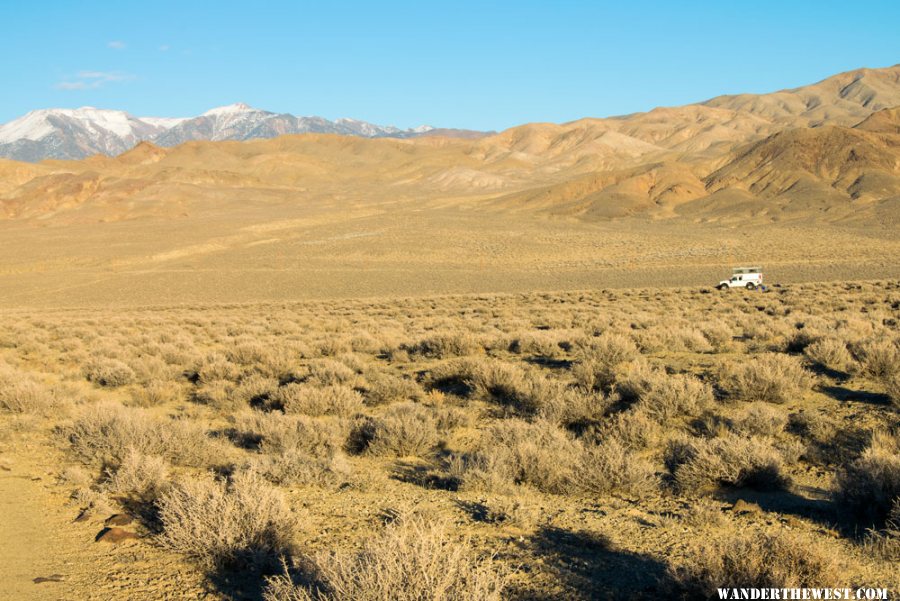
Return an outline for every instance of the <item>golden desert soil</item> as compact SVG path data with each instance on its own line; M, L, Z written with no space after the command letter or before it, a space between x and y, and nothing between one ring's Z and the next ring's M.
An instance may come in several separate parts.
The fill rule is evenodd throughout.
M835 495L842 473L897 461L884 435L899 426L895 383L899 365L900 282L876 282L788 285L766 292L651 289L472 295L118 309L7 309L0 313L0 491L5 510L0 545L4 583L21 598L260 598L281 554L299 575L310 561L326 566L329 552L351 553L408 519L437 524L472 557L492 557L490 569L507 575L502 599L694 598L700 566L721 547L754 536L774 537L813 561L802 585L885 587L897 591L896 533L860 518ZM254 499L273 502L248 509L271 517L279 528L269 567L246 564L240 541L227 550L238 554L212 566L196 547L232 522L208 510L204 495L187 496L196 513L180 520L158 513L174 492L216 478L237 487L249 476ZM94 541L109 516L127 511L136 519L124 528L139 538L116 544ZM706 459L672 459L686 443ZM413 554L414 548L383 544L385 553ZM165 537L198 526L174 544ZM34 584L31 579L55 575L62 581ZM753 396L765 381L774 386L760 397Z
M402 208L341 212L337 206L325 209L283 208L267 211L266 219L234 209L217 215L160 221L148 219L42 228L0 221L0 306L131 306L205 302L250 302L325 298L394 297L475 292L507 292L648 286L711 286L729 275L732 265L763 264L769 283L900 277L900 242L893 228L854 228L812 223L787 224L705 225L679 221L648 221L637 217L596 223L509 212L462 208L415 208L410 201Z

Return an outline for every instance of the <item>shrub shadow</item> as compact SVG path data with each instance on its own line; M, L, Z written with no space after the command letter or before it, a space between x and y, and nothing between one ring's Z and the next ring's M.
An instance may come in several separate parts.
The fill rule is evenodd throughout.
M821 387L822 392L836 400L843 402L852 401L876 405L890 406L891 402L890 398L886 394L855 390L841 386L833 385L835 386L825 386Z
M554 527L544 527L537 532L529 542L530 549L566 590L565 599L655 599L671 597L678 589L668 572L668 565L656 559L616 548L602 535L583 531L577 532ZM534 601L561 597L556 592L552 595L530 590L513 590L511 597L517 601Z

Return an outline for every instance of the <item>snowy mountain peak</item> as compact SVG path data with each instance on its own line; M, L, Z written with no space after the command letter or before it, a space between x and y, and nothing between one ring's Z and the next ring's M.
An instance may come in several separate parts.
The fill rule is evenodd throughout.
M79 159L95 154L117 155L130 149L145 139L159 146L170 147L194 140L244 140L275 137L288 134L325 133L376 138L386 137L407 138L422 135L434 129L428 125L406 130L347 118L331 121L321 117L300 117L286 113L275 113L254 108L244 103L236 103L211 109L199 116L186 118L150 117L138 118L124 111L100 109L87 106L75 109L48 109L36 110L0 126L0 157L26 161L38 161L49 158L62 159Z
M229 115L252 112L265 112L254 108L244 103L236 103L211 109L202 114L202 116L212 116Z

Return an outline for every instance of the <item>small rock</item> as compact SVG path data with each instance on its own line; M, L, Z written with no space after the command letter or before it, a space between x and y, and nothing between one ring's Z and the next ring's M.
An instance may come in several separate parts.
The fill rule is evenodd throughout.
M105 528L95 537L95 542L104 542L117 544L125 540L138 538L136 533L116 527Z
M33 583L38 584L49 582L63 582L63 576L59 574L53 574L46 577L37 577L32 579Z
M104 525L108 527L115 526L122 526L131 524L133 521L133 517L128 514L114 514L105 520Z
M747 502L742 499L740 499L732 506L731 511L736 514L760 514L764 513L762 509L758 504Z
M86 508L81 510L77 517L72 521L77 522L82 522L88 520L91 514L90 508Z

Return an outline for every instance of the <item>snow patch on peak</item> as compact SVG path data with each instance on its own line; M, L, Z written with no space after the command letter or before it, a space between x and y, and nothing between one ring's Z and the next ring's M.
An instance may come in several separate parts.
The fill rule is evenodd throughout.
M244 103L236 103L211 109L205 112L202 116L213 116L228 115L252 112L264 112L254 108Z
M190 118L151 117L140 117L139 119L144 122L159 128L169 129L189 119Z

